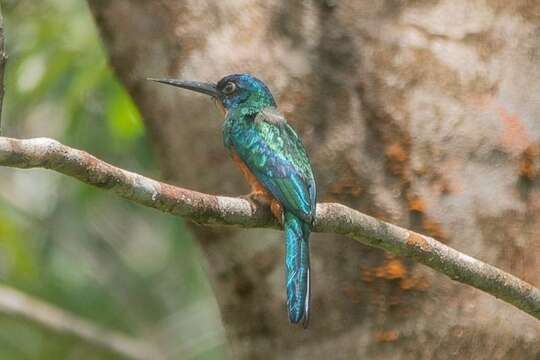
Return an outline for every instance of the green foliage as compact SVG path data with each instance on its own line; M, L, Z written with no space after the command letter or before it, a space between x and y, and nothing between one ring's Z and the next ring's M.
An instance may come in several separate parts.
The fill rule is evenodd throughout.
M0 168L0 281L105 326L137 336L148 336L170 354L199 359L223 358L223 337L215 305L202 269L200 256L186 228L180 220L134 205L65 177L42 170L17 170ZM6 93L2 129L3 135L17 137L52 137L93 154L119 166L159 178L140 114L132 100L117 81L109 66L89 11L82 0L4 1L3 10L9 58L5 83ZM0 359L104 359L113 357L72 339L56 335L15 319L0 317Z

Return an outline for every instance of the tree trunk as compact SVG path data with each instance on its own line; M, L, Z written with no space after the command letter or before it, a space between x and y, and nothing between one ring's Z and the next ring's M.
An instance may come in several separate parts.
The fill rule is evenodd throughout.
M540 3L526 0L356 1L262 1L88 0L115 70L140 108L166 179L196 190L224 194L241 194L249 191L223 148L221 137L221 115L207 97L145 81L148 76L215 81L232 72L251 72L269 84L281 109L303 139L314 165L321 201L337 201L383 219L432 235L461 251L495 265L534 284L540 284L540 10ZM235 358L252 359L282 358L305 359L439 359L453 358L496 359L532 359L540 355L540 325L535 319L492 297L453 281L409 260L393 257L352 241L316 234L312 235L312 317L307 331L287 323L283 274L283 243L280 231L195 228L208 264L208 271Z

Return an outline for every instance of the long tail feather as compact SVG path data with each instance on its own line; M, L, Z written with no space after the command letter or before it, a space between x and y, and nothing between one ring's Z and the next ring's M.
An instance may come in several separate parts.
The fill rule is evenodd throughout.
M292 323L298 323L302 322L303 326L307 327L309 315L310 297L310 280L309 257L309 244L310 226L299 218L290 212L284 211L285 246L286 285L287 291L287 301L289 318Z

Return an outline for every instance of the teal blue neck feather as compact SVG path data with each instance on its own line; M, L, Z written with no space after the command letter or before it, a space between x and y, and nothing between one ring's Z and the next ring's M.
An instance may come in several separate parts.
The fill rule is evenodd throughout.
M267 107L275 107L276 104L270 91L264 83L256 78L248 74L233 74L235 75L230 75L220 80L217 85L217 89L220 90L224 88L229 82L234 82L236 89L232 94L228 95L221 92L219 99L227 110L237 110L243 115L252 114L256 113Z

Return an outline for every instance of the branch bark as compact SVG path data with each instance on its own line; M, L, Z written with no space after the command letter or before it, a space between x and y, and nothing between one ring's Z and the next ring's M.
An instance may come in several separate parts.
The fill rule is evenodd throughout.
M83 151L71 148L51 139L39 138L22 140L4 137L0 137L0 165L19 168L46 168L68 175L88 184L113 192L127 199L164 212L188 218L200 224L213 225L232 225L246 228L255 227L279 228L277 222L272 218L269 209L252 203L244 199L206 194L162 183L108 164ZM524 281L495 267L464 254L441 243L430 237L382 221L337 203L318 203L314 232L326 232L344 235L369 246L381 248L394 254L409 257L457 281L470 285L513 305L540 320L540 290Z
M0 313L10 316L21 318L38 325L48 330L64 335L68 335L76 338L82 341L127 359L139 360L148 359L163 359L164 356L147 344L94 324L86 320L80 318L61 309L31 297L16 290L5 286L0 286Z

